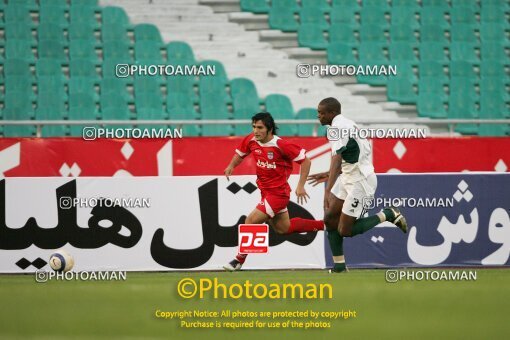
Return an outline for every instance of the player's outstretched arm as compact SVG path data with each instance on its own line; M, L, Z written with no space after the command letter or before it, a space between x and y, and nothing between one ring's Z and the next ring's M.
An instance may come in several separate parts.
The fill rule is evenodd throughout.
M243 160L244 159L237 154L234 154L234 155L231 161L227 167L224 171L225 177L226 175L227 180L229 180L229 176L231 176L234 169L236 167L240 164L241 164Z
M300 169L300 176L298 184L295 191L297 198L299 204L302 204L306 202L309 197L304 187L305 186L307 177L308 177L311 165L311 162L309 158L305 157L305 158L301 164Z
M323 183L327 181L329 176L329 171L325 172L323 172L310 175L309 175L307 179L309 184L310 184L313 186L315 186L321 183Z
M331 161L329 177L325 191L324 202L324 209L328 209L329 205L329 196L332 189L338 177L341 173L341 168L342 158L341 154L337 154L333 156L332 155Z

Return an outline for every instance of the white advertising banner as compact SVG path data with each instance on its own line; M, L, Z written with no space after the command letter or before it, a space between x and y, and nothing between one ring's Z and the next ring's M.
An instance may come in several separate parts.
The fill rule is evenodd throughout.
M223 177L210 176L206 177L149 177L11 178L0 180L0 272L7 273L33 272L39 269L50 269L47 261L54 250L63 248L74 257L76 271L120 270L137 271L191 270L218 270L236 255L238 242L238 224L244 222L244 217L254 209L260 200L260 193L255 184L255 176L232 176L229 182ZM268 254L249 254L244 269L325 268L324 232L284 235L277 235L270 229ZM288 206L291 217L322 219L323 186L312 187L307 185L306 189L311 198L303 205L299 205L293 192ZM293 175L290 180L291 188L295 188L299 176Z

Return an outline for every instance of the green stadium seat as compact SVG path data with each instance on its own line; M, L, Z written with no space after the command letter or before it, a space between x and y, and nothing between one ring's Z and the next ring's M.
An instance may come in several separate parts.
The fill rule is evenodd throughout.
M93 97L95 101L99 101L99 97L95 89L95 80L87 77L74 77L70 78L68 87L70 96L74 96L75 94L82 93L87 94Z
M507 107L503 100L497 100L493 97L481 97L480 104L480 108L479 119L505 119L508 115ZM505 136L508 129L508 125L502 124L480 124L479 131L479 136Z
M418 92L420 96L427 95L433 95L437 97L443 101L448 101L448 96L445 91L443 84L437 82L437 80L433 77L420 77L418 83Z
M170 110L179 108L182 109L195 112L194 109L194 103L192 98L186 94L181 92L168 92L166 99L166 103L167 111L170 115ZM196 119L196 116L187 116L186 120L187 119ZM181 119L186 119L184 118L178 118Z
M308 47L314 50L322 50L327 49L328 43L323 33L323 29L318 25L308 24L304 24L299 27L298 32L298 39L299 45L304 47Z
M97 110L94 103L94 106L74 107L69 107L69 120L93 120L97 119ZM82 125L70 125L69 131L71 136L82 137L83 135L83 128L91 125L89 124L81 126Z
M241 0L240 3L241 10L247 12L252 12L256 14L267 14L271 8L266 0Z
M326 128L318 123L318 124L314 125L308 124L297 124L297 130L299 136L313 136L315 130L315 136L326 136ZM297 120L302 120L306 119L307 120L312 119L317 120L317 110L310 108L304 108L297 112L297 117L296 115Z
M87 77L92 79L98 82L100 77L96 69L95 63L89 60L77 59L73 59L75 60L71 60L69 64L70 74L71 77Z
M476 47L477 45L473 43L453 41L450 46L450 57L452 61L461 61L463 60L468 62L477 64L481 62L476 51Z
M348 45L352 47L356 47L360 44L356 36L355 29L351 27L339 24L334 24L330 26L329 35L329 43L343 43Z
M108 41L103 44L103 57L105 60L112 59L119 59L127 61L132 61L132 57L130 51L129 44L121 40L116 41Z
M500 8L502 7L496 6L488 6L482 5L481 12L480 20L482 24L489 23L499 23L504 24L508 28L508 24L505 11Z
M363 24L360 28L360 40L362 45L366 43L383 43L386 45L388 44L388 40L384 33L384 28L381 26L370 24Z
M431 42L424 42L420 44L419 48L420 60L423 61L435 61L440 63L445 64L449 63L449 59L445 52L445 48L441 43Z
M198 97L194 89L194 78L191 76L173 76L171 77L167 77L167 91L170 95L170 93L176 93L183 94L187 96L191 99L191 103L198 102Z
M108 24L101 27L101 34L102 40L105 44L107 43L118 42L123 43L129 45L130 43L127 33L127 29L124 26Z
M476 17L474 9L470 7L454 7L451 9L450 16L450 20L452 24L452 26L458 24L464 24L477 25L478 21Z
M392 0L392 7L409 7L414 8L418 10L420 7L419 3L415 0Z
M201 62L200 61L200 65L206 66L204 67L210 66L214 67L215 71L215 75L212 77L206 76L206 78L214 78L221 82L225 84L228 82L227 75L224 67L222 63L218 61L212 60L205 60Z
M417 39L415 35L414 30L410 25L403 24L401 25L392 25L390 29L390 39L391 43L398 42L404 42L411 45L415 47L418 46Z
M74 23L70 25L69 24L68 33L69 39L70 41L75 40L83 40L81 41L87 40L95 44L97 44L97 42L94 31L94 27L92 25L85 23Z
M306 8L307 9L312 8L316 8L326 13L330 11L332 9L331 8L327 0L301 0L301 4L302 8Z
M59 75L49 75L47 76L38 76L37 81L37 87L38 97L44 97L55 96L59 98L63 101L66 101L68 98L67 92L65 86L66 78Z
M45 40L39 41L38 48L38 57L41 58L55 59L61 62L67 62L67 57L64 48L64 44L61 42L53 40Z
M46 106L40 107L38 106L35 112L35 116L36 120L63 120L66 115L65 107L59 106ZM68 131L68 126L62 125L43 125L41 131L42 137L62 137L67 135Z
M401 79L407 79L413 84L417 84L418 82L418 78L416 75L415 68L415 64L414 62L402 61L398 61L394 63L397 67L397 77Z
M385 29L387 29L389 26L388 20L386 18L384 9L377 7L364 7L361 9L360 18L362 27L366 25L376 25Z
M228 101L229 97L225 89L225 84L221 80L214 77L202 77L199 81L199 97L210 96L214 96L218 97L223 100Z
M68 19L66 17L65 11L65 7L58 5L49 5L47 6L41 6L39 10L39 20L40 24L46 23L56 25L62 28L67 28L69 25Z
M508 65L510 63L510 59L505 50L504 45L498 42L488 42L482 44L480 50L481 56L483 61L498 61Z
M155 25L151 24L139 24L134 27L134 34L135 42L150 41L155 43L159 43L159 45L163 45L163 41L159 29Z
M33 105L31 100L27 100L27 96L30 95L31 88L29 92L25 91L16 92L14 91L5 93L4 104L5 105L4 112L4 120L14 119L27 120L34 118L34 114ZM9 110L7 116L6 114L6 110Z
M333 42L335 43L330 43L327 49L327 56L328 64L339 65L357 65L358 61L355 55L351 46L340 42Z
M450 64L449 69L449 73L451 78L456 77L461 77L465 78L476 79L477 76L474 69L474 65L472 63L465 61L451 61Z
M257 91L255 86L253 82L246 78L235 78L230 83L230 92L233 97L237 97L256 98L257 102L259 101Z
M475 33L475 26L466 24L456 24L451 27L451 41L478 43L478 39Z
M40 7L51 6L55 6L59 7L63 9L68 9L69 5L67 2L68 1L54 0L39 0L39 3Z
M37 103L36 118L37 116L37 110L42 109L50 108L54 110L54 112L51 119L64 119L67 115L65 102L65 98L60 96L60 93L58 92L53 93L48 91L44 91L46 92L39 93L37 99Z
M100 95L102 96L116 94L122 95L127 101L131 101L131 97L127 91L126 82L121 78L102 78L100 85Z
M299 8L296 1L294 0L272 0L271 3L272 8L281 8L290 9L295 12L296 12L300 9Z
M131 113L129 109L128 104L123 96L113 94L115 95L107 95L101 97L101 108L100 115L103 120L129 120L131 116ZM125 127L128 125L119 125L119 127ZM116 125L111 127L117 127Z
M134 48L135 52L135 60L144 60L151 59L157 62L157 64L163 64L164 59L161 52L161 45L159 42L147 40L142 40L140 41L136 41Z
M510 43L505 32L505 26L500 23L486 23L480 26L480 38L482 43L493 42L498 42L509 47Z
M318 8L310 7L308 8L302 8L300 12L300 29L304 25L314 25L319 27L323 30L328 29L329 25L326 19L323 11Z
M98 0L70 0L71 7L76 6L83 6L95 8L98 7Z
M82 59L89 60L95 63L99 63L99 58L96 53L95 46L95 42L91 42L90 40L71 40L69 47L69 55L71 60L78 59Z
M378 43L365 43L360 46L358 51L359 53L359 64L376 65L386 65L389 61L385 53L385 45Z
M163 117L163 111L164 113L163 107L162 96L158 93L144 92L142 93L137 93L135 97L135 106L137 110L140 108L148 108L157 109L161 111L162 111L160 115Z
M438 62L432 61L422 61L419 65L419 77L434 77L439 83L444 84L448 83L449 81L442 64Z
M236 78L231 81L231 92L233 107L233 119L250 119L252 116L260 111L259 100L258 94L254 84L251 80L244 78ZM242 135L251 131L250 127L243 124L234 125L234 133L237 135Z
M271 29L277 29L286 32L294 32L298 30L299 26L298 22L294 16L294 11L292 8L280 7L274 7L274 6L270 9L269 16L269 25Z
M479 119L475 101L470 98L466 96L450 96L449 99L447 117L449 119ZM459 133L475 135L478 134L478 124L455 124L455 131Z
M476 13L480 13L480 7L477 1L467 0L451 0L452 7L452 11L458 8L466 7L471 9ZM486 2L485 0L483 1Z
M483 60L480 67L480 74L482 79L488 77L499 77L504 80L507 81L509 77L506 73L505 69L505 65L501 62L496 60L492 61L493 60L487 60L483 59Z
M449 88L449 92L450 96L465 96L473 99L474 100L478 100L478 95L476 91L474 83L466 81L461 77L455 77L450 79Z
M13 76L23 76L28 78L33 79L33 77L30 69L30 65L28 61L20 59L8 59L4 61L3 71L4 73L4 77Z
M167 115L163 107L161 97L160 95L148 93L144 93L143 95L136 96L135 100L136 116L137 121L142 122L145 120L160 120L167 119ZM137 127L142 128L154 129L155 128L166 128L166 125L138 125L137 123Z
M415 104L418 98L413 86L412 82L408 79L402 79L395 77L389 77L387 84L387 95L389 101L394 101L405 104Z
M408 6L393 6L391 10L391 25L405 25L409 26L414 29L419 29L420 25L416 17L416 14L418 10L416 7Z
M152 77L148 76L135 76L134 81L134 88L135 96L137 96L141 94L150 93L157 94L161 96L161 88L160 84L157 80Z
M422 0L422 5L423 7L427 7L440 8L446 11L449 11L450 7L448 1L449 0Z
M101 67L101 74L103 78L113 78L117 79L119 78L116 73L116 69L117 65L122 64L126 65L127 64L132 64L132 61L130 59L116 58L107 58L109 59L104 59L102 64ZM127 77L123 77L122 79L128 83L133 81L132 75Z
M5 31L5 38L7 41L12 40L18 40L16 41L24 40L29 42L35 44L36 40L32 33L31 26L23 23L13 22L6 24L4 29Z
M392 42L389 47L389 57L392 62L395 61L399 62L403 61L410 62L414 64L418 64L418 59L415 53L414 54L414 49L412 45L411 45L406 42Z
M51 23L41 23L38 28L37 30L38 40L40 41L49 40L53 40L63 43L61 44L66 44L67 40L65 36L64 35L64 31L62 27L58 25Z
M112 6L107 6L102 9L102 25L111 27L116 26L126 29L130 27L129 19L125 11L122 7Z
M82 108L86 109L88 108L92 108L96 111L96 102L94 99L93 95L84 93L76 93L74 94L69 96L69 108ZM90 116L85 119L95 119L95 116L90 118Z
M36 75L38 78L48 76L58 77L64 80L65 78L62 68L61 64L59 61L52 59L47 59L41 58L43 59L37 59L36 64Z
M450 25L445 16L445 14L441 8L433 7L426 7L421 10L420 15L420 21L421 25L433 25L440 28L445 29L449 29Z
M508 2L508 0L483 0L483 5L486 6L498 6L506 11L507 11L510 9L510 5ZM465 0L468 1L470 0Z
M290 99L286 96L277 94L267 95L265 102L266 104L266 111L272 114L278 125L278 120L289 119L294 119L294 110L291 103ZM278 134L285 136L292 136L296 135L297 131L297 126L292 124L279 125L279 130Z
M361 9L360 2L359 4L358 0L332 0L332 4L333 8L336 7L342 7L346 9L347 10L353 10L357 13L359 13Z
M193 107L194 106L188 107L180 107L178 106L168 109L168 103L167 106L167 110L169 115L169 119L174 120L194 120L198 118L196 112ZM181 126L184 135L190 137L195 136L199 136L201 132L200 126L196 124L188 124ZM174 127L179 127L178 125Z
M499 77L485 77L480 80L480 92L482 97L491 97L495 95L497 97L503 98L504 101L509 101L510 99L509 90L508 92L507 87L508 81Z
M34 63L36 59L32 51L32 44L30 41L22 40L16 40L10 39L6 41L5 50L5 54L7 59L18 59L27 61L31 63Z
M352 7L351 8L339 7L332 7L330 14L330 21L331 25L340 24L340 29L347 29L343 26L348 26L358 28L360 25L357 19L355 14L356 8Z
M34 101L36 98L32 86L32 81L28 78L21 76L11 76L5 78L5 96L7 97L12 93L19 94L24 93L25 100Z
M92 26L97 30L100 26L95 16L95 7L91 6L81 5L72 5L69 12L70 14L70 24L78 23L87 24Z
M444 106L442 99L432 94L427 94L418 97L417 105L418 115L419 117L440 118L447 118L447 112Z
M24 24L28 26L33 27L34 23L31 17L29 8L25 6L9 5L4 8L3 13L3 19L6 24L13 23Z
M167 56L167 60L170 64L175 65L191 65L196 63L195 57L192 49L190 45L184 42L180 41L173 41L166 45Z
M438 26L432 24L428 25L423 25L422 23L420 30L420 42L432 42L441 44L443 46L448 46L450 41L446 38L444 29Z
M201 119L205 120L208 119L230 119L230 113L228 112L226 100L220 96L212 94L206 95L200 95L200 105ZM226 135L230 135L232 132L232 125L202 125L202 135L205 136Z
M161 84L165 84L165 79L162 75L156 74L152 73L154 74L149 75L148 72L153 72L154 68L150 69L151 66L160 64L164 63L160 59L154 60L156 59L144 59L140 60L136 60L136 64L139 68L140 70L141 76L148 76ZM146 67L147 73L143 74L141 70L143 69L142 67Z
M390 6L387 0L362 0L362 6L366 8L374 7L385 11L387 12L390 10Z

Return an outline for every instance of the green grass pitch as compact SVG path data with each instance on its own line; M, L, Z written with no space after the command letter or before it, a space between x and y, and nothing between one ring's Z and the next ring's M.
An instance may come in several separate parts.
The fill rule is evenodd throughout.
M19 338L92 338L122 338L221 339L231 338L268 340L283 337L291 339L400 339L405 337L412 339L494 339L506 337L510 334L508 319L510 312L510 269L477 269L477 281L404 281L396 283L385 283L385 270L352 270L346 274L330 274L325 271L248 271L232 273L219 272L183 273L128 273L126 281L109 282L55 281L36 283L33 275L0 275L0 338L14 339ZM269 311L294 311L298 310L331 311L352 310L357 312L356 318L332 320L328 329L223 329L182 329L179 320L155 318L157 309L164 311L194 310ZM184 277L217 279L224 284L243 283L248 280L253 283L331 283L333 287L333 298L320 300L294 299L266 300L197 298L183 299L176 292L178 281ZM246 321L252 319L236 319ZM283 321L289 318L277 319Z

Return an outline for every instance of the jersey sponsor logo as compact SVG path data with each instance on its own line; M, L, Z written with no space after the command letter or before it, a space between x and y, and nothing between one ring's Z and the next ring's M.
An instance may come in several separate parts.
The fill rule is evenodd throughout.
M276 169L276 163L274 162L270 163L266 161L261 161L260 159L258 160L257 161L257 166L264 168L271 169Z
M239 227L239 233L238 237L239 241L239 253L243 254L264 253L268 253L269 241L269 230L267 224L240 224Z
M274 158L274 155L272 151L269 151L267 154L268 159L271 160Z

